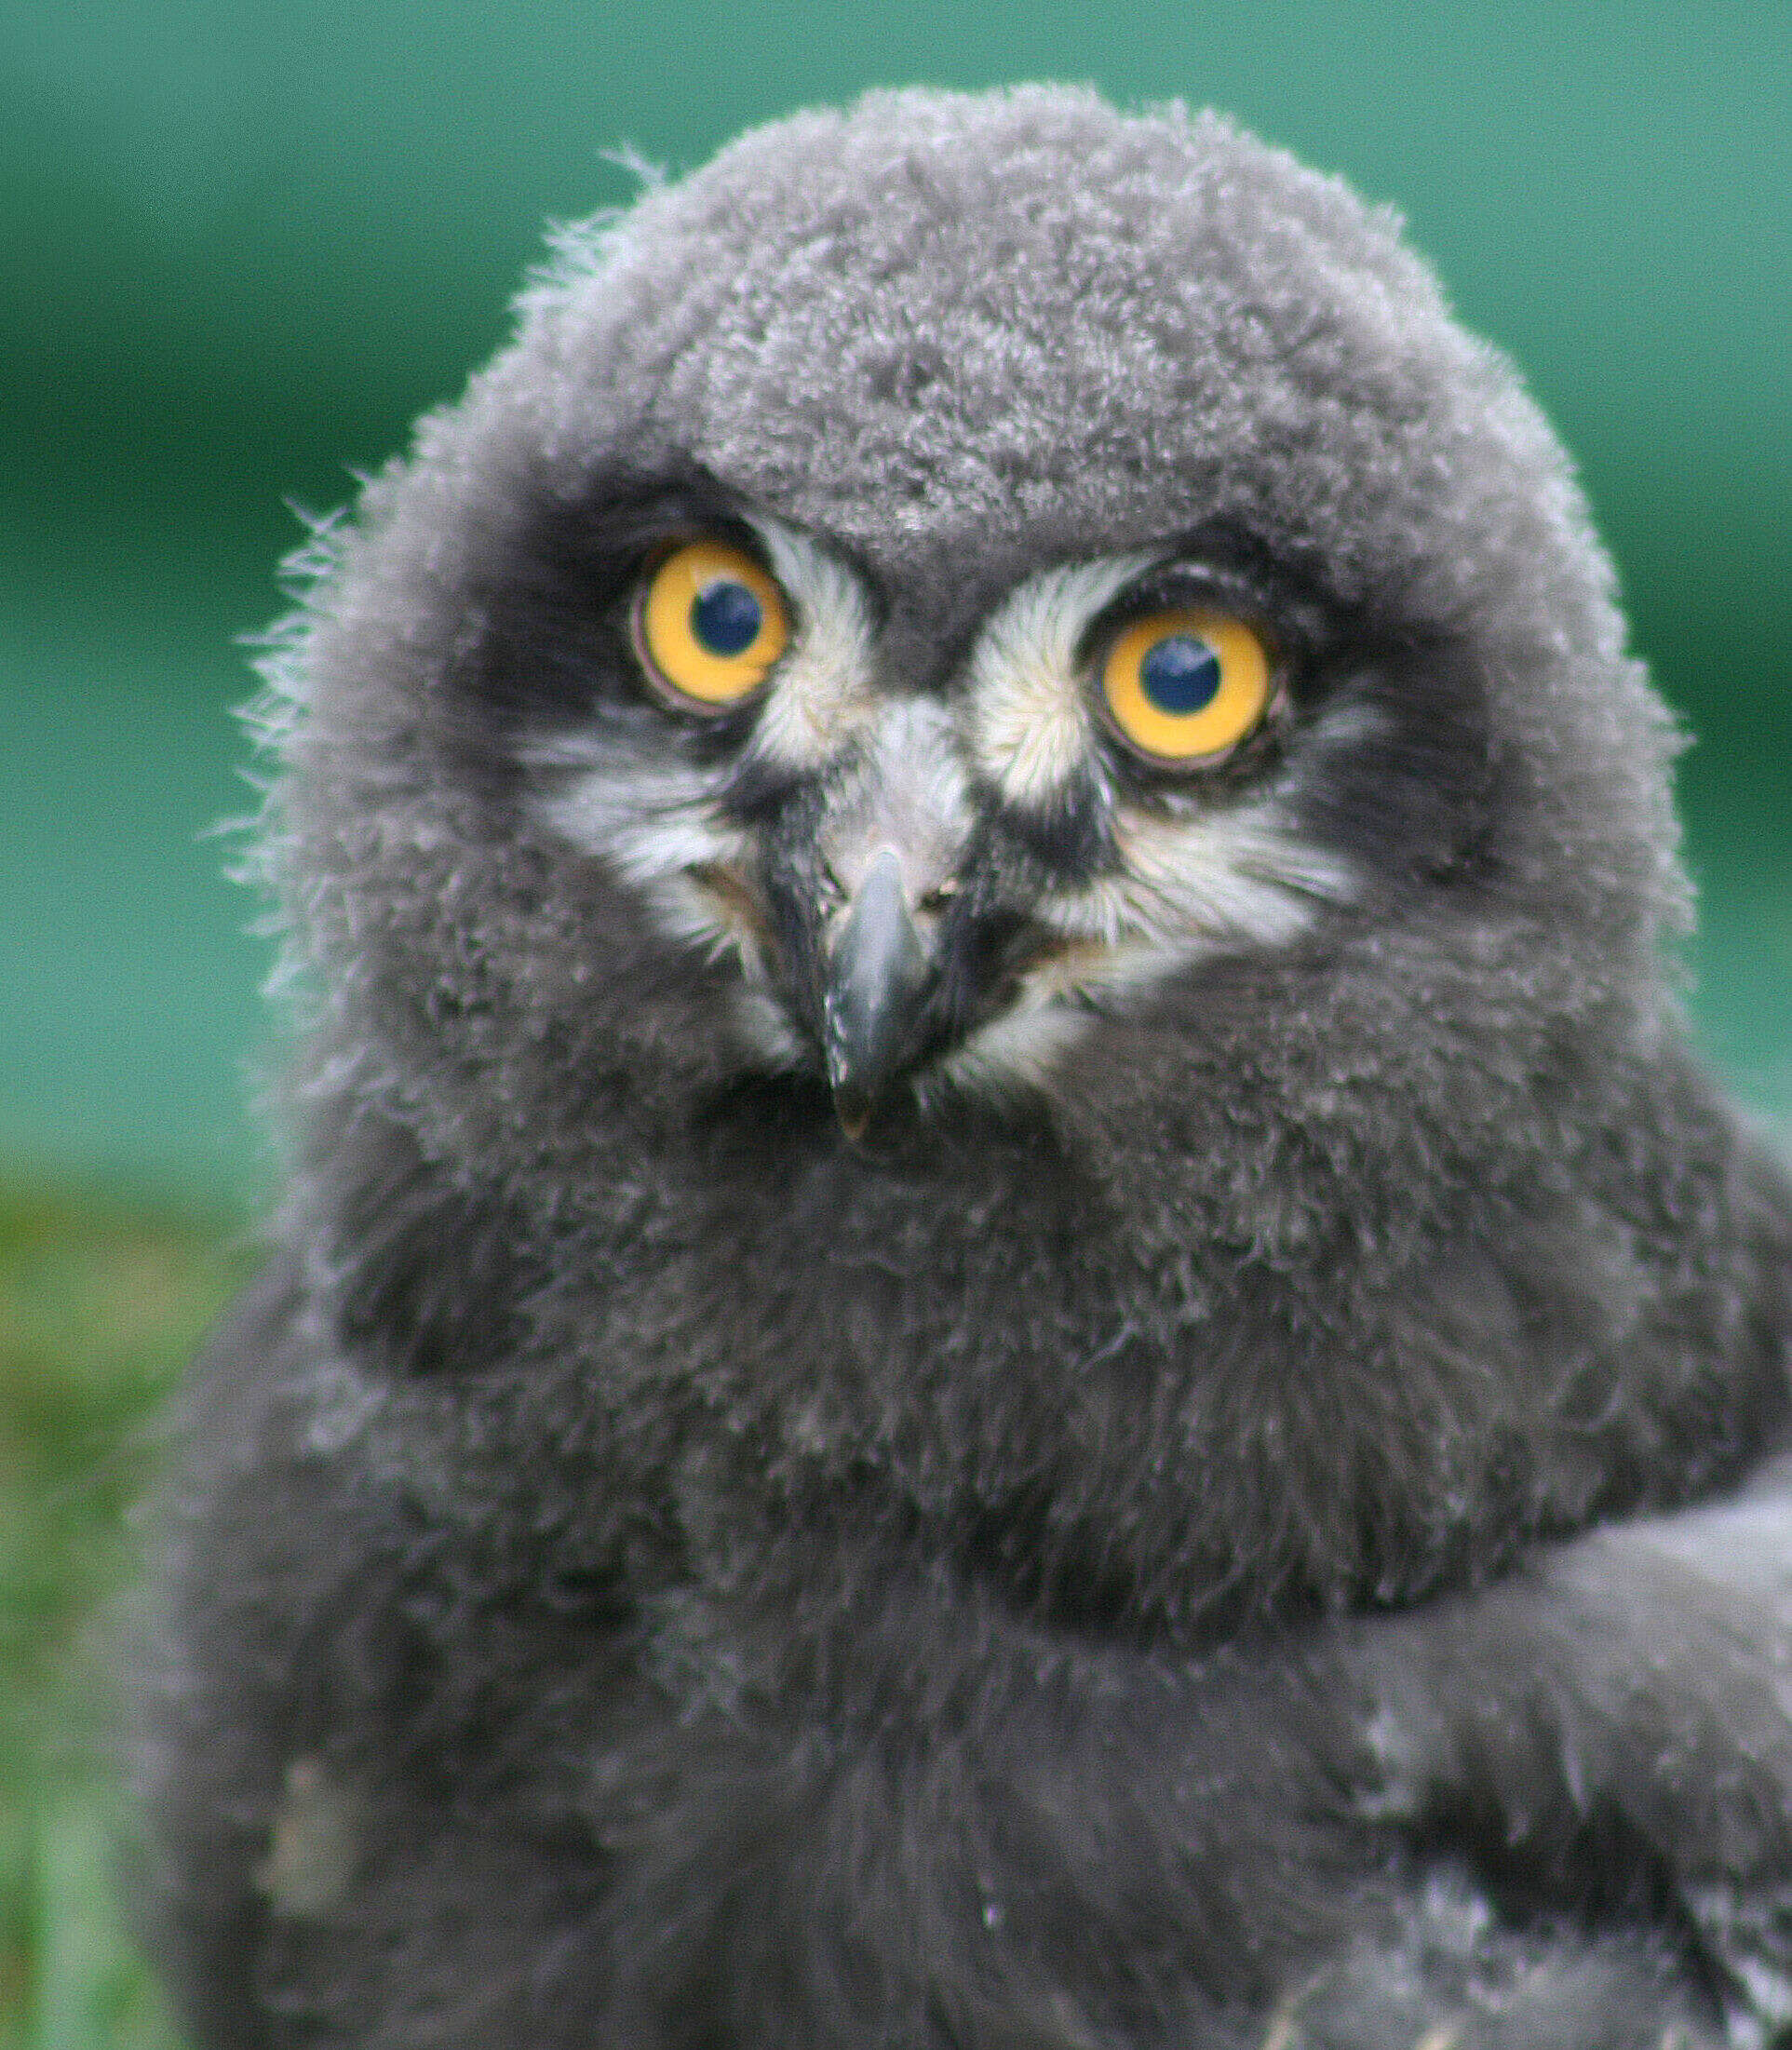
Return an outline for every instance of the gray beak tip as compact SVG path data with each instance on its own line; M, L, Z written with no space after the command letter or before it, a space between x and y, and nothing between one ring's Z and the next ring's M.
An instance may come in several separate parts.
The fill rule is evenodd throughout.
M877 1098L909 1059L935 984L935 965L908 909L897 856L886 850L871 864L829 962L824 1013L828 1072L842 1128L855 1140L864 1130Z

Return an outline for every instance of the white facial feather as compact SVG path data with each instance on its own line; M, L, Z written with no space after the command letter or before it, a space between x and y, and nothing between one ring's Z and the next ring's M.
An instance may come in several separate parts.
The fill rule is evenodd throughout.
M989 620L973 653L970 672L970 746L977 766L1006 802L1037 809L1060 795L1087 757L1093 737L1089 709L1077 671L1077 648L1090 622L1125 587L1162 559L1149 554L1132 554L1052 569L1023 582Z
M1094 1014L1054 1001L1032 1002L1024 989L1019 1000L1006 1011L975 1032L949 1052L933 1070L918 1077L915 1089L923 1105L929 1107L949 1088L1000 1100L1046 1086L1058 1058L1086 1032Z
M606 863L642 895L667 937L705 947L717 955L736 951L750 984L762 984L765 971L757 928L733 894L704 880L705 872L750 873L752 847L748 835L723 818L715 803L715 779L692 765L619 762L596 735L569 734L532 748L524 757L531 767L586 769L571 786L542 801L537 811L547 827ZM751 521L794 612L792 641L754 724L753 750L788 768L816 767L842 752L876 710L871 692L872 615L866 593L845 566L802 533L766 517ZM776 1037L782 1061L794 1043L786 1028L773 1034L758 1014L770 1006L767 999L755 1005L751 1040L761 1047Z
M871 688L873 621L868 598L853 573L807 536L762 517L752 521L775 573L796 610L792 645L779 665L754 728L753 752L791 769L816 768L840 752L876 708Z
M575 735L564 743L531 750L528 764L567 766L582 753L595 764L564 790L539 800L539 815L556 832L611 865L625 881L640 887L681 870L739 858L748 851L745 834L722 819L715 808L709 777L696 768L672 762L652 765L605 756L595 739L584 748Z
M1034 913L1068 942L1026 974L1009 1008L971 1034L940 1066L941 1079L981 1093L1043 1084L1060 1052L1105 1012L1197 962L1240 945L1274 951L1309 930L1322 906L1350 901L1359 883L1348 861L1301 837L1286 802L1301 771L1290 763L1277 789L1252 804L1212 810L1192 780L1171 811L1147 810L1114 796L1112 826L1120 870L1043 899ZM1091 618L1130 581L1161 559L1139 554L1050 572L1023 585L992 619L973 657L971 729L977 765L1011 802L1038 804L1058 794L1090 757L1095 736L1075 653ZM1301 752L1330 751L1362 738L1360 719L1343 708L1309 729Z
M717 956L734 951L750 977L764 973L754 928L725 894L702 883L704 872L745 869L751 852L747 835L719 814L708 775L689 764L617 761L596 737L572 735L529 749L524 759L530 766L563 768L591 764L573 784L535 801L537 816L553 831L604 863L642 896L662 932L671 938L698 945Z
M1236 810L1177 817L1117 808L1114 829L1121 856L1120 872L1098 876L1081 890L1055 895L1042 908L1045 920L1066 934L1114 947L1140 944L1192 960L1219 944L1247 943L1267 949L1285 945L1308 926L1318 905L1347 899L1354 881L1344 862L1300 838L1273 799Z

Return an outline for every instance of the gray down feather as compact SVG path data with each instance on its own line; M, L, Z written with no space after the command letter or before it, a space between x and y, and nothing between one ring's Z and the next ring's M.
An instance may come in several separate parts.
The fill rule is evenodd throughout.
M1120 115L1083 90L886 93L750 132L699 172L560 237L506 347L332 531L273 676L279 764L264 835L300 1013L284 1113L293 1174L266 1275L217 1338L194 1390L141 1682L146 1917L200 2045L1063 2050L1611 2050L1763 2043L1792 2018L1791 1512L1778 1480L1792 1337L1792 1193L1686 1052L1670 951L1689 919L1669 797L1674 729L1626 647L1610 572L1560 447L1503 357L1457 327L1394 219L1211 115ZM1029 576L1173 544L1279 622L1293 671L1259 754L1166 793L1103 741L1050 816L962 776L977 824L943 930L993 958L1050 895L1125 869L1133 818L1235 822L1260 798L1321 875L1285 937L1203 942L1117 996L1085 999L1024 1088L904 1085L862 1143L833 1114L791 918L802 849L840 811L844 769L750 779L754 743L644 696L627 607L670 535L774 519L867 596L868 692L954 733L987 621ZM742 966L670 928L638 870L559 827L573 763L613 813L691 788L734 835L784 1053L741 1029Z

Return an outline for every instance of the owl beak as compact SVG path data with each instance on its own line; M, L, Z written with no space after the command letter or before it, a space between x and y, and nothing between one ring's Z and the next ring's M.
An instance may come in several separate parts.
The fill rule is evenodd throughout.
M871 861L829 960L823 1001L824 1043L827 1070L840 1123L849 1139L857 1140L867 1127L879 1098L916 1052L936 978L936 966L909 910L898 855L887 847Z

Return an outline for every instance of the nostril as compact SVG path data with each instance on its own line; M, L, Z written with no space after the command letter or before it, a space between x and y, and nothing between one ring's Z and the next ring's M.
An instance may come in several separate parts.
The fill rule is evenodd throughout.
M949 877L943 880L922 895L917 901L917 909L921 911L936 913L943 910L960 895L961 885L957 879Z

